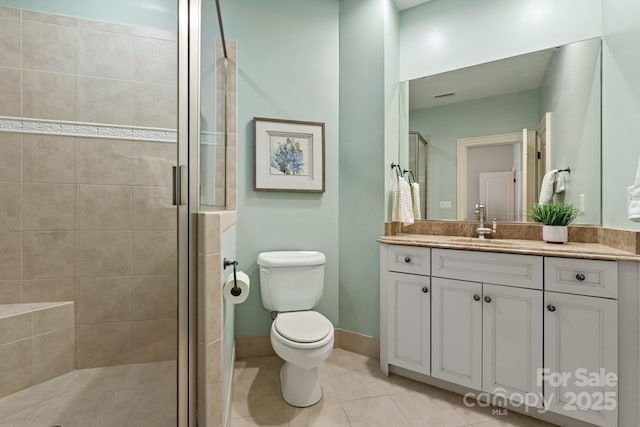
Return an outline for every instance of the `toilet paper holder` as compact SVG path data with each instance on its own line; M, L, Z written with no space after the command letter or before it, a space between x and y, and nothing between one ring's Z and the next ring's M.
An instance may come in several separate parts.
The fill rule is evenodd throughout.
M223 260L223 269L225 269L225 271L228 266L233 266L234 285L230 292L233 296L238 296L241 294L242 290L237 286L236 269L237 265L239 264L237 260L232 260L234 261L229 260L225 257Z

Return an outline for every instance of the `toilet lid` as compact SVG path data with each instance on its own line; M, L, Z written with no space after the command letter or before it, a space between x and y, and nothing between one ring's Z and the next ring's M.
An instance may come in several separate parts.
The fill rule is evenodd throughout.
M297 312L291 312L279 313L274 322L275 328L279 334L288 339L295 342L308 343L320 341L328 335L333 327L332 323L320 313L313 311L299 311Z

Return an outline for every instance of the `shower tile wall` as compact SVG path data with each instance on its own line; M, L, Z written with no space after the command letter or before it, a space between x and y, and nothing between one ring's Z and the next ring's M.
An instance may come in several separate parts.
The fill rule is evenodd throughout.
M87 138L0 132L0 304L59 301L75 301L77 343L76 368L173 359L176 355L176 218L171 202L171 168L176 158L176 143ZM58 120L176 129L176 33L0 7L0 116Z

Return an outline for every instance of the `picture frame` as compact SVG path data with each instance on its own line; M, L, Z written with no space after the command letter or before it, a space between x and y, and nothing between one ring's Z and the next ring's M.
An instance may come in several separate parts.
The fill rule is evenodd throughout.
M254 117L253 121L254 133L254 191L325 192L325 141L324 132L325 124L321 122L300 121Z

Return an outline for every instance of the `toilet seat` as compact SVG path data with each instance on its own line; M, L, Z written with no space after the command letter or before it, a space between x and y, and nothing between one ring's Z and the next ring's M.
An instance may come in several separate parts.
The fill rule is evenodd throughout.
M286 345L293 348L307 349L320 347L324 345L333 338L334 330L332 323L326 317L319 313L314 311L300 311L296 312L289 312L279 313L273 323L272 328L273 334L277 340Z

